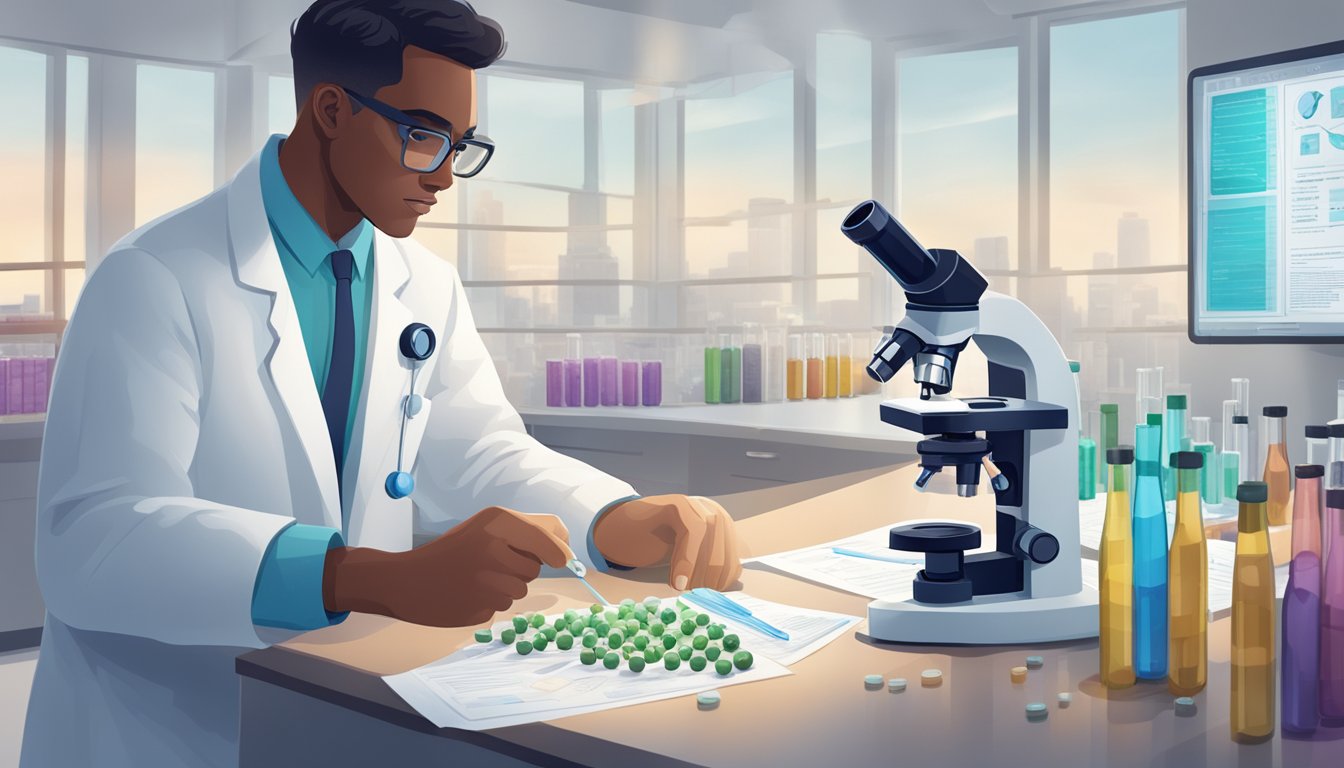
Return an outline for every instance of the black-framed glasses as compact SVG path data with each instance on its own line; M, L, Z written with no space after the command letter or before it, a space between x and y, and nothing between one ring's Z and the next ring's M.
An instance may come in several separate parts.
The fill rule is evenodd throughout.
M455 144L451 136L451 124L447 133L423 126L417 119L379 100L359 94L347 88L342 88L348 96L396 125L403 143L401 161L406 169L421 173L431 173L437 170L448 157L452 157L452 172L456 177L467 178L477 175L486 166L495 149L495 145L489 137L470 129Z

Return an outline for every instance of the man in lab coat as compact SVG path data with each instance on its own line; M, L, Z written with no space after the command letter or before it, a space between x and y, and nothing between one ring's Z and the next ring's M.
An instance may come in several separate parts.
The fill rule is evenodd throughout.
M537 444L505 398L453 267L407 237L454 176L477 172L492 148L476 135L475 70L497 59L505 46L498 26L456 0L317 0L291 31L299 115L289 137L275 136L225 187L124 237L91 275L67 330L56 371L40 466L36 557L47 614L20 761L26 766L223 766L236 764L239 698L233 658L291 633L337 623L350 611L376 613L427 625L462 626L485 622L523 596L542 564L561 568L571 553L597 567L668 565L672 587L727 587L741 573L731 519L710 499L672 495L639 498L628 484ZM435 331L439 345L413 378L399 336L414 321ZM414 505L383 488L400 452L415 478ZM414 393L425 403L400 433L403 402ZM413 550L412 530L442 533Z

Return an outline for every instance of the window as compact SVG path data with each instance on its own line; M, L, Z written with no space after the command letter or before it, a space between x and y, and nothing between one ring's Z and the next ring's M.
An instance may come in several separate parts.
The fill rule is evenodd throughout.
M140 226L207 194L215 188L215 74L208 71L141 63L137 69L136 117L136 154L135 227Z
M296 106L293 77L281 75L270 75L267 79L267 135L282 134L288 135L292 131L296 117Z

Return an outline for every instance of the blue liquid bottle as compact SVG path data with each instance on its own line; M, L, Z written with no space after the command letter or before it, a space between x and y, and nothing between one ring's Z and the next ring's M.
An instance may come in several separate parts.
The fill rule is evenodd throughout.
M1138 425L1136 429L1136 449L1135 478L1132 497L1134 592L1134 660L1136 676L1141 679L1163 679L1167 676L1168 658L1168 596L1167 591L1168 559L1166 515L1160 476L1162 463L1160 456L1162 427L1154 425Z

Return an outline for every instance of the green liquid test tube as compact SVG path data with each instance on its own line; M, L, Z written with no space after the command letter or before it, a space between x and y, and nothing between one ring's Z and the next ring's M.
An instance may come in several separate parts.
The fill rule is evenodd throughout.
M706 404L716 404L720 402L721 350L716 346L709 346L704 349L704 395Z
M1078 496L1079 500L1090 500L1096 498L1096 479L1097 445L1090 435L1091 431L1092 414L1088 412L1087 417L1087 430L1080 430L1078 449L1078 479L1079 485Z
M1100 416L1100 430L1098 446L1098 485L1105 487L1106 481L1106 465L1105 460L1106 452L1119 446L1118 413L1118 405L1113 403L1104 403L1099 406Z

